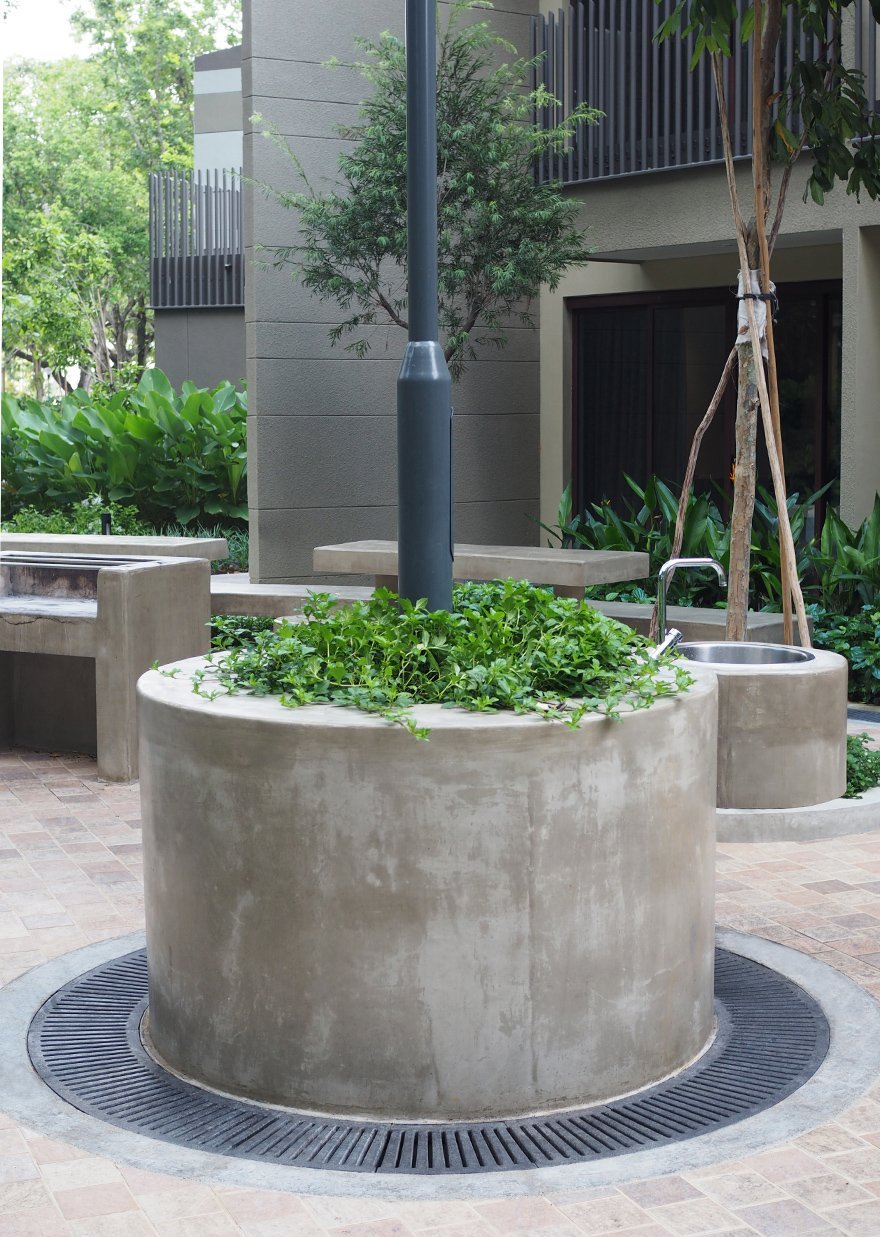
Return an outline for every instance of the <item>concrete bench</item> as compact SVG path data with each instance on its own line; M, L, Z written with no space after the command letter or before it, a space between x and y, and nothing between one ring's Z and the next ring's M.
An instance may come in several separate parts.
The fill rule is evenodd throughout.
M252 583L246 573L214 574L210 582L212 615L248 615L280 618L300 611L311 595L317 592L334 594L341 604L350 604L354 601L370 599L374 590L370 587L356 586L261 584Z
M226 538L172 537L158 535L130 536L113 534L105 535L20 533L3 532L0 536L0 550L35 553L132 556L204 558L210 560L224 560L229 556Z
M452 575L460 580L526 579L536 584L551 585L558 594L581 597L586 586L646 578L649 573L649 559L646 553L615 551L598 551L537 547L520 547L455 544ZM317 572L366 574L375 576L376 586L397 590L398 553L396 541L367 540L316 547L313 553L313 570Z
M155 661L163 664L209 651L209 563L206 558L97 556L24 553L0 552L0 745L96 754L100 777L125 781L137 777L138 757L135 687L138 678Z
M686 641L724 640L727 613L725 609L671 606L667 608L667 626L680 630ZM591 601L590 604L603 613L633 628L641 634L648 635L652 610L652 604L599 601ZM779 644L783 642L783 618L782 614L748 611L746 639L762 642ZM794 642L798 645L797 620L795 616L794 621Z

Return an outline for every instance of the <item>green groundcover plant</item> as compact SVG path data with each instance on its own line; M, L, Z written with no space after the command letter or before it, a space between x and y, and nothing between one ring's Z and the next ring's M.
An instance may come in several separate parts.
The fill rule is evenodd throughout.
M116 503L103 504L99 502L87 500L67 508L48 511L40 511L33 507L24 507L8 519L4 519L1 526L3 532L20 533L94 535L102 533L102 514L109 514L112 533L129 536L152 535L156 530L140 518L134 506L122 506Z
M857 798L866 791L880 785L880 750L873 749L870 745L870 736L866 733L855 735L848 735L847 740L847 784L844 798Z
M287 708L322 702L350 706L402 725L418 739L429 736L411 712L413 705L431 703L483 712L505 709L561 720L573 728L591 711L618 719L622 708L643 708L686 689L694 680L683 667L650 659L648 641L587 605L520 580L456 584L453 611L428 611L424 602L413 603L381 588L369 600L338 608L331 594L316 594L303 608L306 621L252 634L253 638L211 658L211 664L194 675L195 692L209 698L225 693L275 694Z
M814 640L817 646L843 655L849 663L849 680L848 693L850 699L870 704L880 703L880 598L872 605L866 605L853 615L829 613L817 606L810 608L813 616Z
M252 645L257 635L266 632L271 632L275 626L275 619L271 617L246 615L218 615L213 618L211 624L211 641L213 649L222 650L230 650Z

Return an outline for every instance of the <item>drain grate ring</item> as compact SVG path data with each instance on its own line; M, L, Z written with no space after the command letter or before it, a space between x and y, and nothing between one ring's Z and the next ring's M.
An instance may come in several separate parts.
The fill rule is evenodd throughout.
M715 989L719 1034L697 1063L670 1080L632 1096L590 1108L556 1115L471 1123L430 1124L341 1120L263 1106L209 1092L167 1073L145 1053L138 1032L148 996L146 953L142 949L104 964L66 984L39 1009L30 1026L27 1049L37 1073L61 1098L93 1117L152 1138L216 1154L291 1166L377 1173L461 1174L514 1170L599 1160L679 1141L716 1130L772 1106L801 1086L818 1069L829 1047L829 1027L817 1003L794 983L752 960L716 949Z

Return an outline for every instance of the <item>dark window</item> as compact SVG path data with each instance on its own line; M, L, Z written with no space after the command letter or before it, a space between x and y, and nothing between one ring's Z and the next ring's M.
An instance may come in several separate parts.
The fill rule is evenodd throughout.
M653 474L680 485L694 431L708 407L735 335L735 301L727 288L677 293L585 298L572 302L574 342L573 479L577 506L608 499L619 506L630 494L622 476L628 472L641 486ZM791 284L779 288L781 311L776 327L777 360L788 492L809 493L829 481L835 482L827 501L837 502L836 484L839 477L841 296L839 282L822 285ZM735 379L702 443L695 480L697 490L717 487L729 494L734 444ZM759 447L758 478L770 487L769 468L763 446Z

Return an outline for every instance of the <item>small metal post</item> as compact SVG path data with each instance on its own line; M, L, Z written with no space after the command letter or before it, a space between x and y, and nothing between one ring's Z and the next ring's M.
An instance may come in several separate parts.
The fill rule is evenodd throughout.
M398 570L400 595L413 601L426 597L430 609L452 609L452 427L451 378L438 337L437 264L436 49L436 0L406 0L408 256L408 288L409 340L397 384L398 472Z
M101 535L110 535L112 530L111 524L112 520L111 511L101 511Z

